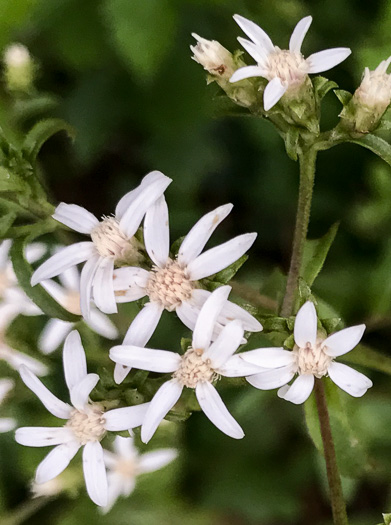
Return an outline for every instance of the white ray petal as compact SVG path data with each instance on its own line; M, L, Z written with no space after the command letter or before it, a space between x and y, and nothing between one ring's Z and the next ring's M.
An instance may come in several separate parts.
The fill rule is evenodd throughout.
M110 258L102 258L97 268L93 278L93 295L96 306L103 312L107 314L115 313L118 311L114 291L113 279L114 263L114 259Z
M94 331L98 334L108 339L114 340L119 337L119 333L116 327L108 317L96 309L92 308L90 313L90 317L86 324Z
M294 376L296 372L295 367L291 365L287 365L276 369L267 369L257 374L246 377L246 379L250 384L256 388L263 390L269 390L273 389L278 388L289 383Z
M233 208L233 204L227 204L217 208L203 216L191 229L182 242L178 254L178 261L180 264L187 265L197 257L201 253L209 239L219 224L226 218Z
M143 422L151 403L144 403L138 405L110 410L104 414L105 423L104 426L107 431L118 431L129 430L140 426Z
M91 373L85 376L81 381L73 386L70 390L70 394L72 405L79 410L84 410L88 402L89 396L91 392L95 387L99 380L99 375Z
M119 302L130 302L141 298L145 296L146 292L145 288L150 277L150 272L138 267L124 267L114 271L113 280L114 291L116 292L116 300Z
M278 368L287 365L295 363L295 357L292 351L288 351L281 348L261 348L241 353L243 360L264 368L271 369Z
M64 305L65 302L67 297L67 293L65 289L60 285L56 282L50 279L41 282L40 284L59 304Z
M307 301L299 310L296 317L295 321L294 330L294 339L296 344L301 348L305 348L307 343L310 343L313 347L316 343L317 335L317 316L314 304L310 301Z
M114 441L113 446L115 453L123 458L130 459L135 459L138 455L138 451L134 444L133 438L127 437L116 436Z
M332 362L328 368L328 374L332 381L342 389L352 396L355 397L360 397L365 394L368 389L373 386L372 381L366 376L346 365L340 363Z
M50 354L56 350L63 342L65 338L69 333L72 329L73 323L68 322L57 319L50 319L45 326L43 330L40 335L38 342L38 346L41 352L46 355Z
M125 345L131 345L140 347L144 347L152 336L159 322L163 311L163 307L156 303L151 302L146 304L136 316L130 326L125 336L123 343Z
M257 237L257 233L248 233L236 237L216 247L210 249L200 255L188 265L187 270L191 280L199 280L218 272L227 267L240 258L252 245Z
M10 391L14 388L15 384L15 381L9 378L2 378L4 379L0 379L0 403L2 403Z
M11 367L18 371L21 366L25 366L34 374L39 376L43 376L47 374L49 370L48 370L47 366L42 363L34 358L26 354L22 353L10 348L3 344L0 344L0 359L4 359Z
M190 301L183 301L176 309L176 313L179 318L185 326L194 331L195 325L201 308L194 304ZM209 294L210 296L210 292L206 292Z
M83 380L87 375L87 365L86 358L79 331L75 330L68 335L64 344L63 357L63 365L65 378L69 391Z
M167 203L163 195L146 211L144 223L144 237L145 247L149 256L156 265L161 268L164 267L169 256L169 246L170 242L169 227L169 219Z
M26 246L25 251L25 257L27 261L31 264L37 261L38 260L46 253L47 247L44 243L36 242Z
M60 419L68 419L72 408L67 404L60 400L50 392L34 374L24 365L22 365L19 370L21 378L25 384L40 400L47 410Z
M166 415L173 407L180 397L184 387L175 380L170 380L162 385L156 393L151 402L143 423L141 430L141 440L147 444L152 437L160 423Z
M0 418L0 433L5 433L10 431L14 429L17 425L17 423L15 419L11 418Z
M281 98L285 93L289 84L283 85L280 78L276 77L269 81L264 91L263 97L264 107L265 111L269 111Z
M12 244L12 241L9 239L5 239L7 240L3 240L0 244L0 268L3 269L8 265L9 261L9 251Z
M233 83L249 78L254 77L264 77L265 74L264 69L258 66L246 66L236 70L230 78L230 82Z
M222 324L226 324L230 321L236 319L241 321L245 331L257 332L262 331L263 328L261 323L253 316L247 311L243 308L236 304L228 300L224 305L218 320Z
M43 447L63 444L75 440L74 434L69 428L63 427L24 427L16 429L15 438L16 442L24 446L37 447Z
M31 285L33 286L44 280L49 279L58 275L71 267L87 260L95 255L96 251L94 243L90 242L81 242L79 243L73 244L62 249L51 257L35 270L31 279Z
M143 454L140 456L138 464L138 471L141 473L146 473L155 471L160 469L164 467L173 461L178 455L178 451L175 449L161 449Z
M315 53L309 56L306 60L309 68L308 72L314 74L323 72L328 70L334 67L339 64L343 61L351 54L351 50L348 48L334 48Z
M74 230L84 234L90 234L91 232L99 223L98 219L91 213L82 207L74 204L68 204L61 202L56 208L52 217L56 220Z
M107 514L111 509L114 505L117 500L123 493L123 476L122 476L116 472L110 472L110 470L107 474L108 492L107 504L99 509L102 514Z
M233 17L236 22L247 35L267 53L273 52L275 48L270 38L264 30L260 28L257 24L237 14L233 16Z
M127 376L131 370L133 368L117 363L115 363L114 372L113 377L114 375L114 380L116 384L121 384Z
M322 348L326 354L333 357L337 357L345 354L351 351L361 340L366 327L365 324L362 324L346 328L335 333L326 338L322 343Z
M209 346L212 340L212 336L216 321L221 312L222 308L226 301L231 290L231 287L227 286L222 286L214 291L205 302L200 312L194 329L192 341L193 347L195 349L201 349L206 350Z
M83 451L83 469L87 492L92 501L99 506L103 506L107 505L108 497L108 488L106 471L103 456L103 450L101 444L96 441L94 442L87 442Z
M61 284L68 290L79 292L80 284L80 273L77 267L71 267L62 273L59 277Z
M95 255L87 261L83 268L81 273L80 290L80 306L83 317L89 319L90 315L91 305L91 301L92 285L95 274L100 263L102 259L99 255Z
M115 362L132 367L153 372L167 373L176 371L181 362L181 356L174 352L163 350L151 349L130 345L119 345L113 347L110 351L110 358Z
M241 322L237 320L235 320L228 323L221 331L217 338L204 353L204 357L210 359L212 364L212 368L218 371L235 352L240 345L244 332Z
M311 374L305 374L299 376L293 383L291 386L284 386L279 389L278 394L279 397L291 402L295 404L301 404L305 402L311 394L314 384L315 377Z
M240 354L234 355L227 360L223 365L219 367L218 372L221 375L227 377L242 377L258 373L263 370L262 368L246 361L241 357L245 354Z
M239 42L250 55L258 64L258 68L259 67L264 69L268 54L261 47L246 39L241 37L237 37Z
M201 408L210 421L220 430L227 435L235 439L240 439L244 437L244 433L240 426L229 412L217 391L210 382L199 382L196 387L196 396Z
M308 16L301 19L297 24L291 36L289 44L289 50L294 53L301 53L301 48L303 41L312 22L312 16Z
M75 441L72 441L65 444L59 445L50 452L39 465L36 471L35 479L36 483L40 484L49 481L59 475L65 469L76 454L80 447L79 443Z

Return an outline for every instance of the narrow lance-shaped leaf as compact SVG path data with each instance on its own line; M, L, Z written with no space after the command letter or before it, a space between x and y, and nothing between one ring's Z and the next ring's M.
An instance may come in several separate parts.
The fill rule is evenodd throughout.
M322 238L314 240L307 240L304 249L303 262L301 270L301 276L305 281L311 287L323 266L328 253L338 231L339 223L335 223Z
M75 131L70 124L61 119L52 118L43 120L34 125L33 127L26 136L22 147L22 151L25 156L33 165L39 152L45 142L55 134L61 131L65 131L72 140L75 136Z
M11 211L0 217L0 238L5 238L7 233L12 225L18 214L13 211Z
M347 139L351 142L357 144L366 148L370 150L377 155L387 163L391 166L391 145L383 139L373 134L369 134L362 137L355 139L353 138Z
M32 287L30 283L32 273L32 269L30 265L26 260L24 256L26 243L26 239L16 239L13 243L10 250L10 255L15 273L18 279L20 285L30 299L46 314L50 317L58 318L64 321L75 322L79 321L80 317L72 314L63 308L39 285Z

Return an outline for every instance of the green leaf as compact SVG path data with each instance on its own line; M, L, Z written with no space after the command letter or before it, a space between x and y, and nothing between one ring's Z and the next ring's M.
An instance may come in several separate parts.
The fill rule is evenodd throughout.
M61 119L54 118L42 120L33 126L26 136L22 146L22 151L25 156L33 165L40 150L45 142L55 134L61 131L65 131L72 140L75 138L75 131L70 124Z
M329 80L326 78L322 76L317 76L312 79L312 81L316 95L319 101L321 101L328 92L333 89L338 88L338 84L336 82Z
M76 322L80 320L80 316L73 315L63 308L45 291L41 285L31 286L30 282L32 273L32 269L30 265L26 260L24 256L26 243L26 239L18 239L13 242L10 251L10 255L15 273L20 285L30 299L46 314L50 317L58 318L64 321L72 322Z
M27 183L18 175L13 172L9 171L5 167L0 167L0 192L8 192L25 193L29 193L30 189Z
M366 148L370 150L377 155L387 163L391 166L391 145L383 139L379 137L372 134L368 134L363 136L359 138L349 138L348 141L357 144Z
M335 90L334 92L338 99L342 104L344 106L346 106L350 101L353 95L349 92L345 90L339 89L340 90Z
M339 223L334 223L329 230L322 238L314 240L307 240L304 248L303 261L301 272L301 277L305 280L309 287L311 287L323 266L328 253L338 231Z
M290 126L285 136L285 145L286 151L288 155L292 160L297 161L298 155L298 145L300 134L298 128L294 126Z
M337 386L328 379L322 379L324 382L332 432L335 446L338 464L342 475L347 477L356 478L360 477L364 472L368 471L367 454L362 443L359 440L353 428L353 415L354 413L353 404L358 401L345 398ZM323 448L315 397L313 393L304 406L305 418L309 434L318 451L323 455Z
M17 213L10 211L10 212L0 217L0 238L5 238L8 231L12 225L17 216Z
M373 349L366 345L360 344L350 352L340 357L340 359L348 363L357 364L378 371L391 375L391 357L383 354Z

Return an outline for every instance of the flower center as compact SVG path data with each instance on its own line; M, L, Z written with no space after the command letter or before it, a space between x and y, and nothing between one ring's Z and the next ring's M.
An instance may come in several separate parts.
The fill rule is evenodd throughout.
M322 348L322 341L318 341L314 347L308 342L304 348L295 346L293 351L296 357L296 362L299 374L312 374L316 377L319 378L327 374L328 368L333 359L325 353Z
M81 315L80 300L80 293L76 291L69 291L66 296L63 305L66 310L75 315Z
M129 240L121 230L118 221L113 217L106 217L91 231L91 238L94 243L99 254L103 257L108 257L113 258L117 261L131 262L138 259L139 255L137 250L138 246L137 240L133 237Z
M211 363L209 359L202 359L203 350L190 348L182 357L182 361L179 367L172 377L176 379L184 386L191 388L195 388L198 382L211 382L215 380L218 375L211 367Z
M147 293L151 301L159 302L163 307L169 311L175 310L182 302L190 299L195 285L189 280L184 269L177 263L179 262L169 259L164 268L153 267L146 288Z
M134 478L137 474L137 469L135 461L132 459L125 459L121 458L117 463L115 466L115 472L125 478Z
M91 441L100 441L106 433L104 426L105 421L103 416L104 414L99 404L89 404L85 411L73 410L66 426L71 429L78 441L83 445Z
M294 53L287 50L283 50L277 49L277 50L268 55L268 80L272 80L273 78L278 77L284 85L301 84L308 73L308 66L306 61L300 53Z

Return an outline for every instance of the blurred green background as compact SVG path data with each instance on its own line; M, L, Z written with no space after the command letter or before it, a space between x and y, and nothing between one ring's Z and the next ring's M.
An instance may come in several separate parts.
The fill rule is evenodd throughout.
M0 98L0 124L12 135L28 129L39 117L58 116L70 122L78 132L73 145L61 134L46 143L41 154L42 173L54 200L80 204L98 215L111 213L120 196L134 187L149 170L159 169L174 180L166 194L170 210L172 240L186 233L199 216L224 202L234 202L234 210L214 234L214 244L251 230L259 232L249 260L237 276L239 281L262 288L276 267L286 272L289 262L298 186L298 166L286 156L281 139L269 123L249 118L214 118L214 97L219 94L216 85L206 86L203 68L190 59L191 32L219 41L230 50L238 48L236 37L242 33L231 17L236 12L259 23L280 47L286 47L296 22L310 13L314 20L303 47L304 55L338 45L353 48L352 57L326 75L348 91L356 89L365 65L373 68L391 53L391 2L384 1L332 0L328 2L295 0L273 2L244 0L1 0L0 5L0 48L16 41L26 45L37 62L36 96L14 98L3 85ZM302 409L278 399L275 393L221 385L226 403L245 430L246 437L238 443L222 434L197 412L184 424L170 423L152 442L152 446L179 446L180 459L159 473L144 476L129 500L121 500L109 515L102 517L82 490L44 503L35 499L27 517L22 517L35 467L48 450L26 449L13 442L12 434L0 435L0 500L1 524L75 525L82 523L129 525L330 525L323 462L307 434ZM391 169L360 147L346 144L319 155L310 236L321 237L336 220L342 223L323 271L313 290L349 323L367 323L366 343L390 355L391 319ZM370 459L343 480L353 525L373 525L381 521L381 513L391 509L390 486L391 448L391 387L389 377L371 374L375 387L361 400L346 399L347 413ZM21 425L57 424L24 387L20 386L16 415ZM150 344L175 349L186 330L167 314ZM323 103L323 128L335 125L341 104L331 92ZM59 394L63 393L60 352L48 360L56 374L45 381ZM109 343L105 341L98 357L93 342L88 345L89 358L112 369L106 353ZM15 331L31 345L31 331L16 322ZM123 308L121 324L125 330L135 310ZM44 321L30 319L31 329L38 331Z

